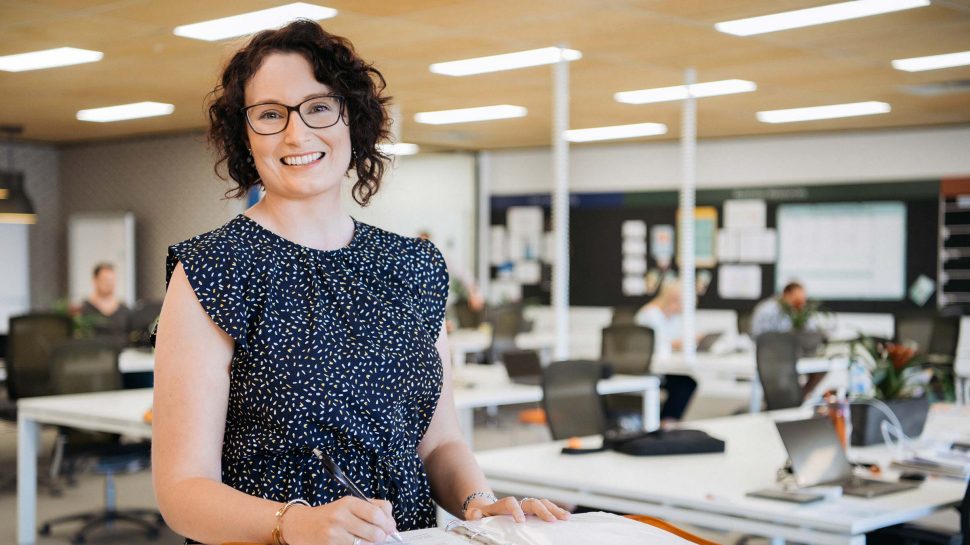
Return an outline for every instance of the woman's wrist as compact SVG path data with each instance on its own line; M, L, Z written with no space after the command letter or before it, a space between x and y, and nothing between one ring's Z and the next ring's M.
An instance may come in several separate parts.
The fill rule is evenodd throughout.
M296 545L303 543L301 530L302 526L301 521L303 515L311 510L307 503L291 502L283 506L278 512L275 529L272 536L274 545Z
M465 497L460 508L460 513L463 518L467 518L467 513L470 509L494 503L497 499L491 491L484 490L486 491L477 491L472 493Z

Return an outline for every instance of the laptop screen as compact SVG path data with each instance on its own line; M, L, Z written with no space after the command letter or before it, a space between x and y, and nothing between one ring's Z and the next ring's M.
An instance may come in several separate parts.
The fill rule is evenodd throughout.
M854 473L841 445L831 420L825 417L785 422L776 422L776 426L791 459L796 481L799 486L810 486L849 478Z
M505 366L508 376L512 379L523 377L538 377L542 372L542 367L540 358L538 352L533 350L524 350L520 351L507 351L502 354L502 361Z

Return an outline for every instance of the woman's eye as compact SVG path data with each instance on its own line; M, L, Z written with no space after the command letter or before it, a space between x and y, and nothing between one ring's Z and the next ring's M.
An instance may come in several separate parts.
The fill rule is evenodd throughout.
M330 111L330 106L322 103L318 103L311 106L311 112L317 113L322 112Z
M259 115L259 119L265 119L269 120L282 118L279 112L270 110L264 112Z

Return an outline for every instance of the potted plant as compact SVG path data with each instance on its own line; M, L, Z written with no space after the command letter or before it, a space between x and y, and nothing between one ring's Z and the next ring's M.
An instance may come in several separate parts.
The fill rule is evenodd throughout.
M874 398L882 402L895 414L907 436L916 438L922 431L929 409L928 385L933 375L933 369L926 365L919 353L912 347L881 339L862 337L852 343L850 355L850 392L856 401L852 404L851 419L852 424L851 445L862 446L883 442L881 423L889 418L877 407L860 400L867 397Z

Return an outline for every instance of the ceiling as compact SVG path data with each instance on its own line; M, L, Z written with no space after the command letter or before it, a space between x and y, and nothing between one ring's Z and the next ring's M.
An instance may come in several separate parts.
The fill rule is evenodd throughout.
M834 0L325 0L316 3L339 9L338 17L321 22L328 31L351 38L361 55L376 65L386 77L389 91L402 114L402 140L432 148L485 149L549 145L552 120L552 70L547 66L457 78L430 73L430 63L564 44L582 51L584 58L570 64L571 129L656 121L669 125L669 134L649 140L678 138L680 131L680 102L637 105L614 102L613 92L681 84L685 67L696 67L699 82L735 78L756 81L757 92L698 99L698 134L700 138L797 132L944 125L970 122L970 84L961 91L929 96L907 92L908 86L970 80L970 66L913 73L897 71L889 65L892 59L970 50L970 0L934 0L931 6L848 21L747 37L732 36L714 31L714 22L828 4ZM68 142L177 132L204 128L204 97L212 88L221 66L242 40L206 42L173 36L174 26L280 5L286 1L235 0L231 2L175 0L0 0L0 55L67 46L104 51L102 62L19 73L0 72L0 124L23 124L26 140ZM755 120L756 111L872 100L890 102L892 113L844 119L770 125ZM421 125L412 121L415 112L505 103L528 107L526 118L440 126ZM77 110L148 100L175 104L174 115L112 123L88 123L75 120Z

